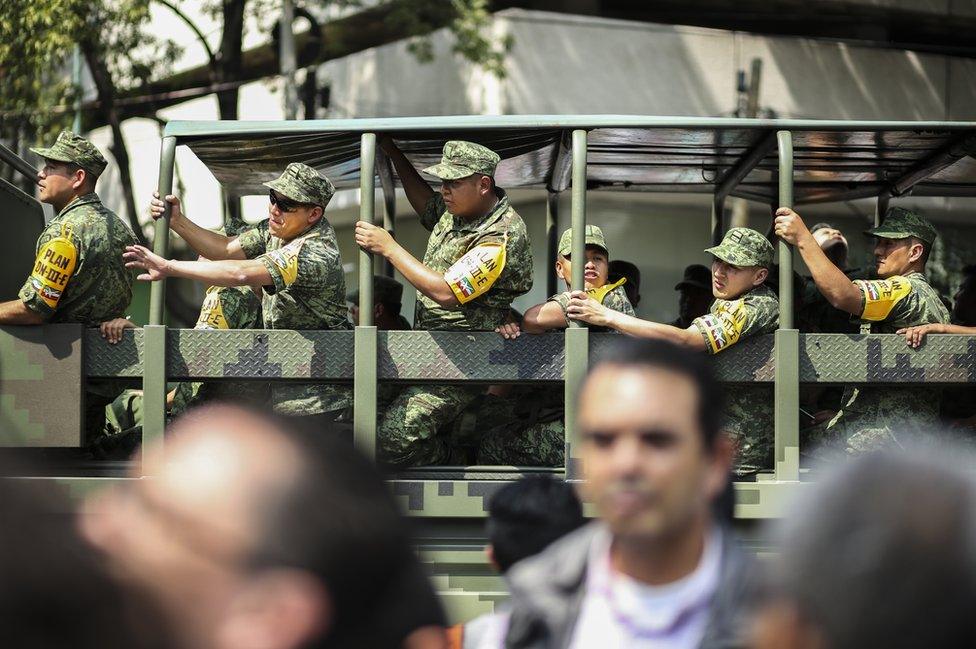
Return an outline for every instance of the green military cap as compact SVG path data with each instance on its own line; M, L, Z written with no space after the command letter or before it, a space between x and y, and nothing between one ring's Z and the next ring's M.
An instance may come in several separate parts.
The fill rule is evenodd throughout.
M915 237L931 245L937 239L937 233L934 227L929 221L913 211L899 207L890 207L882 224L865 231L865 235L889 239L902 239L910 237Z
M279 178L263 184L281 194L288 199L301 203L316 205L325 208L335 193L335 187L329 179L321 175L317 170L303 163L289 163Z
M103 172L107 165L105 158L91 142L65 129L58 136L54 145L48 148L40 147L29 149L34 153L46 159L62 162L68 162L76 164L97 178Z
M736 266L758 266L768 268L772 265L773 257L773 247L766 237L753 229L741 227L730 228L719 245L705 249L705 252L709 253L721 260Z
M600 247L609 255L609 251L602 229L594 225L587 225L585 228L585 246L594 245ZM564 231L559 239L558 253L565 257L570 257L572 250L572 230L571 228Z
M454 180L464 178L476 173L493 176L500 157L497 153L485 147L471 142L453 140L445 143L442 158L439 164L424 169L423 172L444 180Z
M395 279L380 275L373 275L373 281L374 303L378 303L390 305L402 304L403 285ZM354 304L358 304L359 300L359 290L357 288L347 293L346 300Z

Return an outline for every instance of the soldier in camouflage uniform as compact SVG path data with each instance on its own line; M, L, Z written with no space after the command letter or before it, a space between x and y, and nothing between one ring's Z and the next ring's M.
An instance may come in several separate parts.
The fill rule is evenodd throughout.
M34 265L16 300L0 304L0 324L13 325L77 322L92 326L123 315L131 299L132 277L122 264L122 253L126 247L135 243L134 235L127 225L103 205L94 190L97 179L108 164L91 142L64 130L51 148L31 148L46 162L38 174L39 200L52 205L57 213L38 238ZM86 386L86 442L93 442L104 431L105 407L122 391L115 382L89 381Z
M488 148L470 142L450 141L444 145L442 162L423 171L442 180L441 193L435 192L388 136L379 141L396 168L408 199L419 215L422 224L431 232L423 262L417 260L384 230L364 221L356 224L356 241L364 250L384 257L418 290L414 325L419 330L492 331L510 319L511 300L528 291L532 284L532 258L525 225L493 178L500 157ZM380 457L390 465L401 466L442 463L456 457L461 447L475 445L478 440L451 440L437 433L455 419L483 390L473 386L411 386L403 389L382 417L379 426Z
M305 330L350 329L346 315L344 274L333 228L322 213L335 192L332 183L306 164L290 163L279 178L265 184L270 190L269 218L235 237L229 237L197 226L182 214L179 199L174 196L164 197L172 205L171 226L205 260L193 261L164 260L141 246L130 247L125 256L129 266L144 269L140 279L157 280L167 276L183 277L219 286L240 286L259 285L263 287L262 315L264 328ZM273 384L270 401L277 413L291 416L312 417L321 425L348 420L351 403L351 389L330 384ZM158 197L151 204L152 215L159 219L166 206Z
M778 327L779 305L777 295L764 284L773 260L773 247L761 233L751 229L737 227L729 230L719 246L705 249L715 257L712 266L712 289L715 299L708 314L695 319L687 329L648 321L607 309L581 292L574 292L567 313L569 318L588 322L634 336L666 340L715 355L747 337L773 332ZM744 473L771 467L773 444L773 402L771 388L758 386L736 386L727 390L723 427L737 445L737 471Z
M477 459L479 465L561 466L564 462L564 392L562 387L515 386L504 396L487 394L478 410L475 420L483 435ZM570 326L566 312L570 299L572 268L571 263L572 231L568 228L560 238L557 252L556 273L565 283L566 291L552 296L544 303L531 307L526 311L521 328L517 323L508 323L496 330L506 338L516 338L522 329L532 334L562 329ZM630 315L635 315L624 288L626 278L609 283L609 250L604 234L598 226L588 224L585 229L586 263L584 269L584 288L589 295L607 308ZM584 322L583 325L597 332L606 330Z
M888 209L884 223L867 231L876 240L875 253L878 280L851 280L826 257L798 214L786 207L777 210L776 233L798 249L820 291L833 306L855 316L873 333L894 333L899 329L932 323L948 323L949 315L938 294L929 284L924 275L925 263L937 236L935 229L929 222L914 212L898 207ZM898 442L903 435L913 435L937 422L939 406L939 390L927 388L880 388L845 389L841 411L829 422L823 434L828 446L854 454Z

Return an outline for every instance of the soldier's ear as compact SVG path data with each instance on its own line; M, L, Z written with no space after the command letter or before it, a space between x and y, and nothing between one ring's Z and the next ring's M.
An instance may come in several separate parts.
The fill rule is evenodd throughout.
M323 216L324 212L323 208L319 206L314 206L309 215L309 223L315 223Z
M566 280L561 258L557 258L557 260L555 263L555 270L556 274L559 279Z
M754 286L758 286L765 282L768 276L768 269L764 268L760 268L757 272L754 279L753 284Z
M88 181L88 172L85 170L80 168L75 170L72 176L73 178L71 187L77 191L86 185Z
M920 260L924 255L925 247L923 243L916 239L913 239L909 249L909 262L914 262Z

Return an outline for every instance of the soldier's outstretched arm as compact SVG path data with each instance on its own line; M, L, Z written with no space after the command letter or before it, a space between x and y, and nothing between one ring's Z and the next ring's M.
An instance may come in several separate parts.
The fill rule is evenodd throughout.
M705 340L694 326L685 329L641 319L606 307L582 291L574 291L566 312L567 318L586 322L593 325L612 329L621 333L635 337L664 340L699 351L706 351Z
M170 224L171 229L187 242L198 254L210 260L245 259L246 257L236 237L230 237L201 227L189 220L182 212L180 199L174 195L167 195L164 202L159 196L158 192L154 192L154 197L150 204L150 211L154 220L162 217L167 203L171 205Z
M428 202L434 191L396 145L390 135L384 134L379 137L379 144L384 153L389 157L396 171L408 200L417 214L423 214Z
M0 303L0 325L37 325L42 324L46 321L43 316L27 307L25 303L19 299L9 301Z
M825 254L803 222L800 216L790 208L782 207L777 210L774 227L776 235L797 248L809 270L818 289L831 305L838 309L858 316L862 315L863 305L862 292Z
M528 333L543 333L549 330L556 329L561 329L566 327L566 316L563 311L561 306L555 301L549 301L547 302L533 306L526 310L523 320L522 329Z
M259 260L184 261L178 260L168 260L156 255L144 246L128 246L123 256L125 260L127 268L135 268L145 271L136 277L143 281L157 281L167 277L179 277L218 286L236 286L253 285L270 286L275 283L266 266Z
M403 248L387 231L367 222L361 221L356 223L355 234L356 242L362 249L385 258L401 273L408 282L424 295L444 307L452 307L461 304L446 280L444 275L429 268Z

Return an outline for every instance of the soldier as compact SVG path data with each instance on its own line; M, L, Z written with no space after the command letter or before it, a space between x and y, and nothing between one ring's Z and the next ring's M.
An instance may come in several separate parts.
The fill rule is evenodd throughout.
M344 301L345 285L341 262L333 228L323 214L335 190L331 182L303 163L290 163L278 179L263 184L270 189L269 218L234 238L196 226L182 213L179 199L171 194L164 199L172 206L170 225L205 260L193 261L166 260L139 246L130 247L125 254L128 266L145 270L139 279L154 281L170 276L191 279L218 286L238 286L259 285L263 287L262 317L265 329L349 329ZM347 420L351 401L350 388L330 385L286 383L271 386L271 403L279 414L314 418L318 424ZM157 196L150 206L155 219L163 215L165 205Z
M131 300L132 277L121 261L125 247L135 243L135 238L128 226L102 204L95 190L97 179L107 166L105 159L90 142L68 131L62 131L52 147L30 149L44 159L44 165L38 173L39 200L53 206L56 214L37 239L35 263L16 300L0 303L0 325L36 325L48 323L78 322L90 326L121 316ZM86 385L86 443L93 443L104 432L105 408L122 390L115 383L89 381Z
M798 249L820 291L832 306L853 315L869 325L871 333L893 333L902 328L932 323L948 323L949 315L938 294L929 284L924 274L925 265L937 235L935 228L926 220L914 212L898 207L889 208L884 223L865 232L876 239L874 251L879 279L851 281L825 254L796 212L784 207L777 210L775 233ZM885 388L846 389L841 410L827 425L822 440L842 447L849 453L864 452L897 440L900 433L934 423L938 417L939 391L926 388Z
M531 289L532 282L532 257L525 225L493 178L500 156L491 150L472 142L450 141L444 145L442 162L423 171L442 180L441 193L434 192L388 135L379 142L396 169L408 199L431 234L423 261L417 260L381 228L361 221L356 224L356 242L363 250L385 257L417 290L415 328L433 330L492 331L510 319L511 300ZM440 434L483 390L472 386L410 386L403 389L382 418L379 427L380 456L395 467L445 462L462 446L476 440L447 440Z
M631 304L634 309L638 307L641 297L640 292L641 274L640 270L634 263L627 261L618 259L610 260L608 281L614 282L625 277L627 281L624 285L624 289Z
M410 324L401 314L402 303L403 285L395 279L379 275L373 275L374 313L374 323L378 330L411 330ZM358 326L359 320L359 291L358 287L347 294L346 300L349 305L349 316L352 323Z
M711 269L713 301L708 314L697 318L685 329L641 319L608 309L581 292L574 292L568 311L568 317L639 337L661 339L715 355L745 338L774 331L778 325L779 305L777 295L765 285L769 268L773 260L773 247L763 234L751 229L738 227L729 230L720 245L704 250L714 256ZM723 428L737 444L737 471L744 473L771 467L772 459L773 405L770 390L760 386L738 386L727 391Z
M476 463L484 465L560 466L564 463L565 428L563 423L564 396L562 387L517 386L505 396L486 395L476 414L477 428L484 431ZM585 231L585 249L584 286L586 293L609 309L633 316L634 312L625 291L626 277L609 284L609 250L604 234L599 226L587 225ZM569 326L566 310L570 302L572 269L572 231L568 228L560 238L557 254L556 275L564 281L566 290L527 310L522 325L526 332L535 333L563 329ZM496 330L505 338L512 339L521 334L518 323L507 323ZM606 330L583 322L594 331Z
M679 328L687 329L695 319L708 313L713 299L711 283L711 273L708 268L700 264L692 264L685 268L682 280L675 286L675 290L679 292L679 317L668 324Z
M798 328L802 331L814 333L857 333L859 329L858 324L850 318L850 314L833 307L820 292L812 278L805 278L801 288L801 297L797 318ZM814 224L810 231L812 236L829 260L842 271L851 280L870 278L864 268L848 268L848 241L840 231L828 223Z

